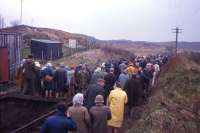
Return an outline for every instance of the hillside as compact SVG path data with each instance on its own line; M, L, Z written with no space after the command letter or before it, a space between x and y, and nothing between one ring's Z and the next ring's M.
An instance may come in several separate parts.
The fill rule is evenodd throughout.
M153 92L149 99L149 103L144 107L142 116L137 120L132 123L132 129L127 132L130 133L200 133L200 59L200 54L194 54L181 55L172 59L163 69L158 80L157 84L155 88L153 88Z
M91 65L91 66L96 65L97 61L99 60L104 61L108 61L106 60L113 58L111 59L115 59L119 58L118 59L122 57L121 55L116 53L103 51L102 49L93 49L91 50L85 51L77 53L73 55L66 57L65 57L54 62L54 63L59 62L61 62L69 66L75 66L79 64L83 64L85 63Z
M23 25L17 25L19 26L10 27L2 29L0 29L0 32L5 32L10 33L8 32L14 33L18 33L22 35L24 40L24 46L21 47L29 46L30 44L30 40L33 39L46 39L55 40L68 44L68 40L71 39L76 39L78 45L87 48L97 48L107 46L115 47L123 50L135 53L135 55L143 55L158 54L166 52L169 52L166 50L170 47L171 47L175 46L174 42L149 42L141 41L121 40L103 40L97 39L94 37L81 34L71 33L60 30L45 28L34 27ZM180 42L178 48L182 51L195 51L199 52L200 50L200 43L198 42Z
M9 33L9 32L14 33L18 33L22 35L24 40L25 45L30 45L30 40L34 38L35 39L46 39L55 40L68 44L68 40L71 39L75 39L77 40L77 44L87 47L89 46L92 47L98 45L99 41L99 40L93 37L85 35L72 33L67 32L60 30L53 29L47 28L42 28L34 27L23 25L19 25L19 26L4 28L5 29L0 29L0 32L4 32Z
M150 47L155 48L155 47L159 48L174 47L175 47L175 42L171 41L167 42L153 42L139 41L123 40L107 40L109 41L105 41L105 43L117 46L122 45L127 46L136 45L134 46ZM200 51L200 42L191 42L179 41L178 44L178 48L183 51Z

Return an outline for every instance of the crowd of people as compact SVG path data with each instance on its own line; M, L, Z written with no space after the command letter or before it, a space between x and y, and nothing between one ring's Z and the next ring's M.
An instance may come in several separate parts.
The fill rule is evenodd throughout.
M132 116L131 111L132 107L139 105L141 101L146 100L152 88L155 84L160 71L160 67L168 61L168 57L159 55L158 56L138 57L129 59L109 60L106 62L98 62L98 63L93 70L86 64L80 64L74 67L66 67L63 63L54 65L48 63L42 67L39 62L34 62L31 55L25 60L24 60L17 73L17 77L20 82L21 91L25 94L40 96L51 98L69 97L73 96L73 105L67 109L66 105L63 103L58 104L58 112L53 116L47 119L43 125L40 133L55 133L56 131L60 133L70 130L74 133L106 133L109 127L113 133L117 133L119 128L122 126L124 114L125 104L128 104L128 115Z

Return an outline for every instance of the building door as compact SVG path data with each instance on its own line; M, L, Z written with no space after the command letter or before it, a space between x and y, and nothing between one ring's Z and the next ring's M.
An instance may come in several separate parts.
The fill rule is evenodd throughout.
M6 48L0 48L0 82L5 82L9 80L9 69L8 54L8 49Z

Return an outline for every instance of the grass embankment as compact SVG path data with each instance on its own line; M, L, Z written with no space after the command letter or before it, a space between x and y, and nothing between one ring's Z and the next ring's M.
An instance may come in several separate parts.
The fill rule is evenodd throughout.
M127 133L200 133L200 65L196 60L197 58L192 58L195 57L190 55L184 56L182 55L172 59L163 69L158 80L158 82L152 93L151 97L149 99L149 103L145 107L145 111L140 119L134 122L132 128ZM200 61L200 55L198 55L198 58Z

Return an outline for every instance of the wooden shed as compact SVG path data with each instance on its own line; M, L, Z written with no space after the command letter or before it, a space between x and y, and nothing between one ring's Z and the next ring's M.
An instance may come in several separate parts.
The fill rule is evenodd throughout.
M15 75L16 69L21 62L21 52L22 36L18 34L12 33L4 33L0 32L0 82L6 82L10 80L14 80L15 79Z
M62 47L63 43L62 43L58 41L47 40L41 39L32 39L31 42L31 53L35 59L48 60L53 60L61 58L63 56Z

